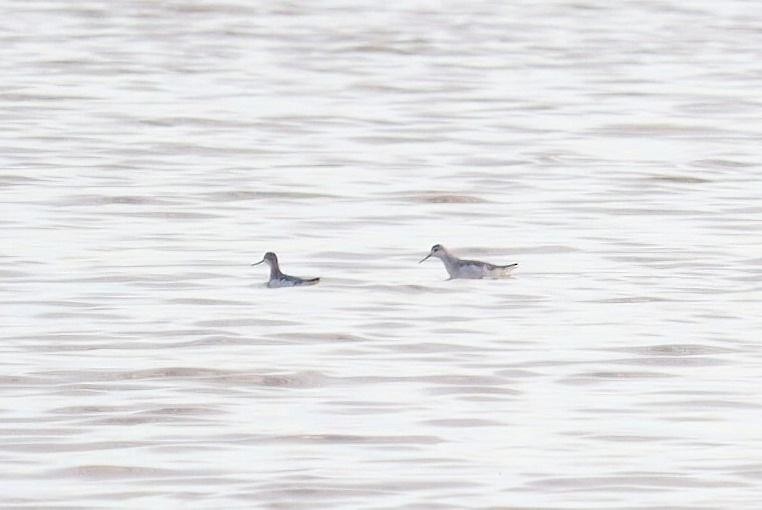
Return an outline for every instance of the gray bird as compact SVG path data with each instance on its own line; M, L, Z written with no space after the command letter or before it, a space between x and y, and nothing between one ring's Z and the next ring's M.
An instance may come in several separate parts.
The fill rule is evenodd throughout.
M267 284L269 288L287 287L311 285L315 285L319 282L320 278L310 278L306 279L288 275L281 272L276 254L272 252L266 252L262 260L251 265L253 266L261 264L265 261L270 267L270 278Z
M419 262L420 263L433 256L442 260L451 279L460 278L476 279L487 278L498 278L508 276L512 269L518 266L518 263L506 265L495 265L490 263L478 261L460 259L450 253L441 244L436 244L431 249L430 253Z

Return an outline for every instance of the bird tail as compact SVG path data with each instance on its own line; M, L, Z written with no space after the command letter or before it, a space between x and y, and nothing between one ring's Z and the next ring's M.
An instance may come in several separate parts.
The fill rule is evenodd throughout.
M507 265L497 266L503 276L508 276L512 270L518 266L518 263L514 263Z
M320 280L319 276L315 278L313 278L305 280L305 282L309 285L313 285L317 284Z

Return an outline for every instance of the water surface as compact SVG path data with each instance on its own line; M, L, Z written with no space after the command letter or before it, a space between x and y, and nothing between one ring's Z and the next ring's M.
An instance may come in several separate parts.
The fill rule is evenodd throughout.
M754 509L762 497L762 402L758 390L762 367L762 171L761 20L750 2L368 2L131 1L66 3L33 0L8 2L0 22L0 304L0 453L4 505L21 508L198 508L495 509ZM513 278L500 281L448 281L439 261L416 264L438 242L463 256L521 265ZM324 278L316 288L265 289L266 269L248 265L275 250L288 273Z

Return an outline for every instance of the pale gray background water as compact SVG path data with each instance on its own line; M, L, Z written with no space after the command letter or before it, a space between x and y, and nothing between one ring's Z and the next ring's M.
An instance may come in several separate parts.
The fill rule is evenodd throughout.
M5 0L0 21L0 311L0 480L3 507L112 508L573 509L757 509L762 496L762 344L762 167L762 14L756 1L343 2L153 1L70 2ZM521 266L510 281L447 281L440 262L416 263L436 241L463 255ZM277 250L288 273L325 278L317 288L266 290L266 269L248 267L267 250Z

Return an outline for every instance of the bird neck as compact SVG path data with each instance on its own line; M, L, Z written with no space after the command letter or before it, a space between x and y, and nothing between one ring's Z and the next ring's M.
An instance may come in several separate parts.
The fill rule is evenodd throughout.
M277 279L282 276L283 276L283 274L280 270L277 261L270 263L270 279Z
M440 257L443 262L447 267L451 267L455 266L458 260L459 259L445 250L443 250L443 252Z

